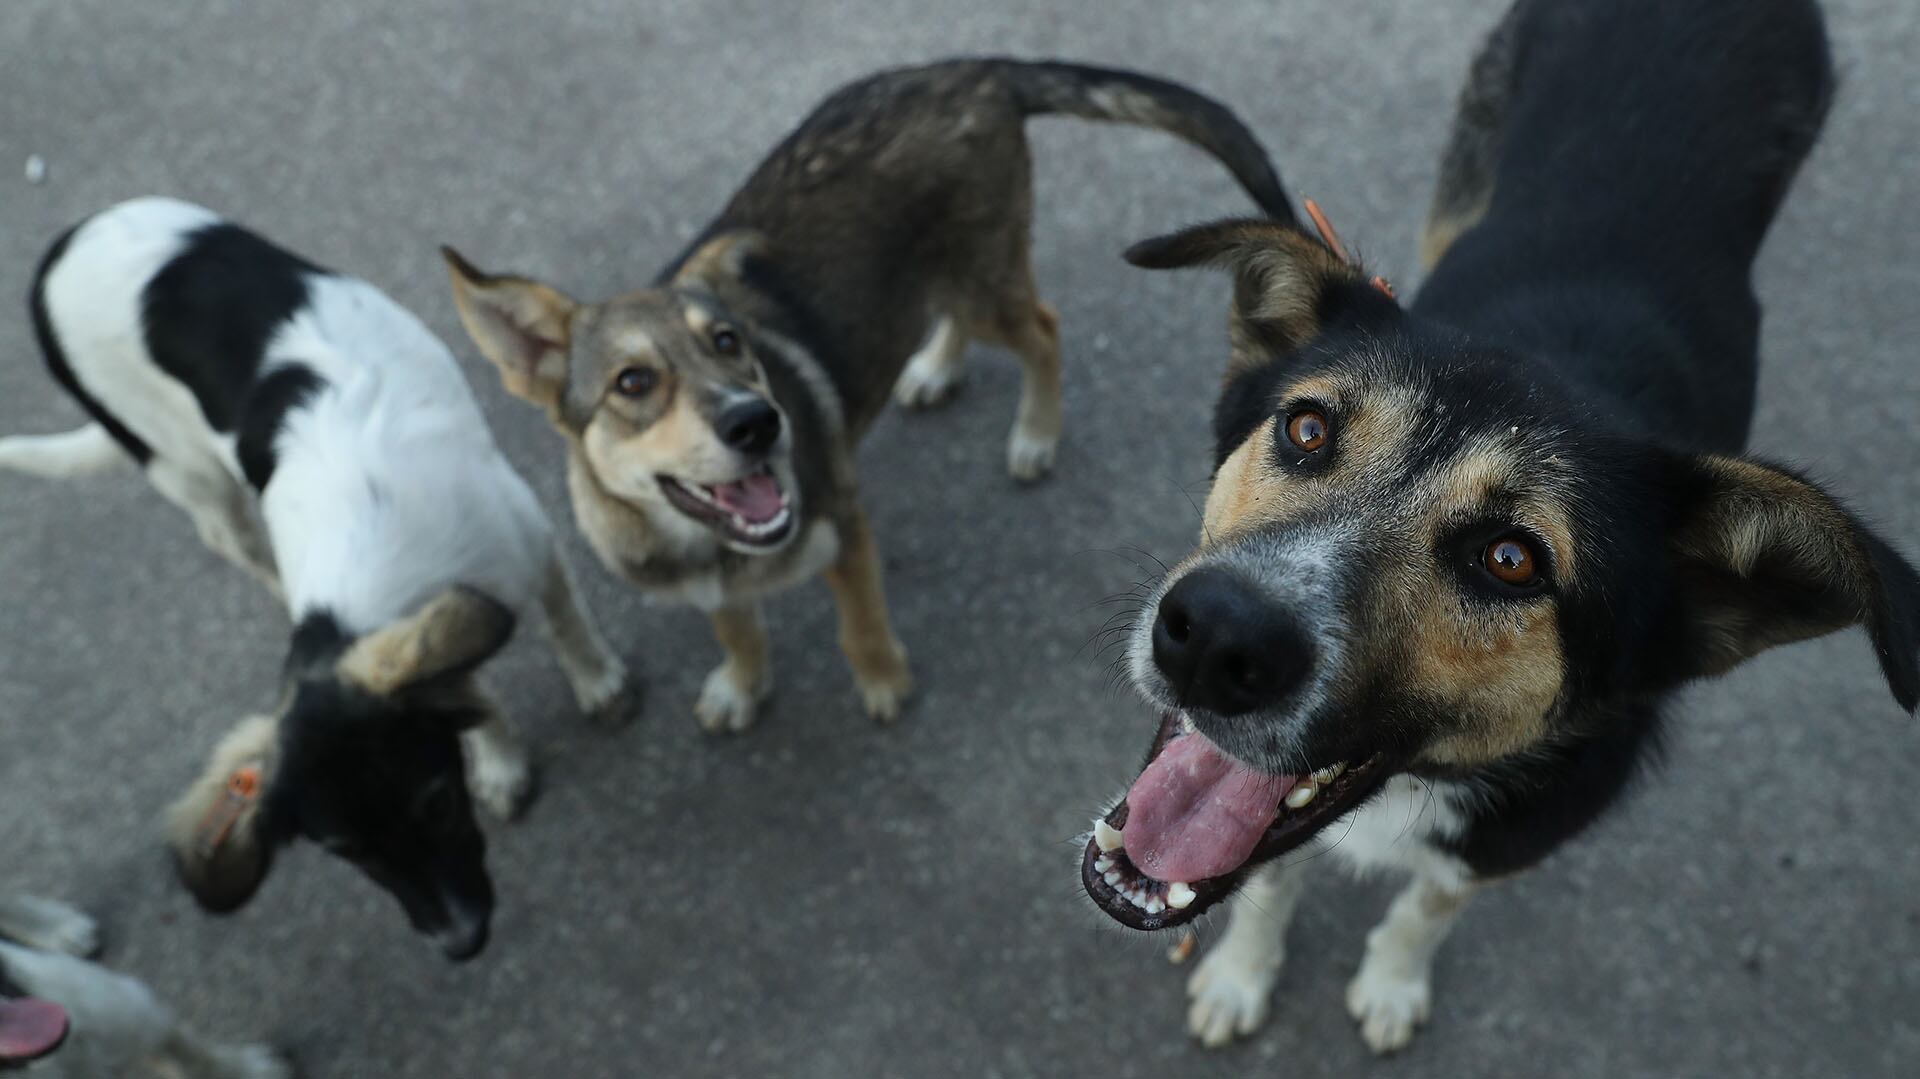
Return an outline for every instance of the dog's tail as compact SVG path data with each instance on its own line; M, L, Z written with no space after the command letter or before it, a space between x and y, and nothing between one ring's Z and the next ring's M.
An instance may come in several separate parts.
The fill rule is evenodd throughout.
M1002 76L1028 115L1059 113L1100 121L1128 123L1163 130L1193 144L1221 161L1267 214L1278 221L1297 222L1293 206L1266 151L1240 118L1225 105L1187 87L1134 72L1059 62L1000 61Z
M0 438L0 467L54 479L66 478L102 472L132 459L100 423L91 423L74 430L58 434L35 436L15 436Z

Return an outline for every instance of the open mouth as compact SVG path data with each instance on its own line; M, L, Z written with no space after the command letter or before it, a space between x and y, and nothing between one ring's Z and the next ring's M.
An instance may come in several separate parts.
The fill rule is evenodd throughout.
M656 477L668 500L684 514L715 529L731 540L745 546L770 547L783 541L792 530L793 518L791 500L769 468L763 467L741 479L718 485L704 485L684 482L663 474Z
M1155 930L1184 924L1230 894L1252 868L1299 846L1375 792L1388 776L1379 753L1358 762L1337 762L1301 775L1272 775L1255 770L1224 754L1179 711L1164 716L1145 767L1125 798L1096 822L1082 859L1082 881L1087 894L1109 916L1132 929Z

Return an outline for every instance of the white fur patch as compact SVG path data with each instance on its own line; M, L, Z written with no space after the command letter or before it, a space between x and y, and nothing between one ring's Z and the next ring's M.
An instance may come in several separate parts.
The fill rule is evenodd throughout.
M473 396L451 353L418 319L363 281L333 277L310 280L311 303L279 330L268 350L268 368L296 361L312 367L328 385L307 406L289 415L276 446L280 460L260 502L295 619L313 608L329 608L354 633L392 623L455 582L474 586L517 611L525 608L542 586L551 542L550 527L531 490L499 453Z

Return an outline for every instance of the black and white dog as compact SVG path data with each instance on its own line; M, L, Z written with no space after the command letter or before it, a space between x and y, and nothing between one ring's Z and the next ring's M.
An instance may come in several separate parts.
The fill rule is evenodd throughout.
M626 673L581 612L535 496L499 452L452 354L418 319L366 282L323 270L194 204L146 197L111 208L74 227L46 252L30 294L34 330L52 373L94 420L70 434L0 439L0 465L59 478L99 470L131 456L163 495L189 513L205 543L283 595L294 625L278 712L242 722L218 747L209 768L170 812L168 832L182 879L209 910L233 910L252 897L280 844L304 835L352 862L401 901L415 927L461 959L483 948L493 901L481 837L461 773L465 740L472 796L501 817L513 816L531 788L526 754L469 675L509 638L518 612L538 601L579 706L600 719L626 712Z
M87 960L98 946L98 930L90 917L62 903L28 896L0 896L0 1074L21 1070L37 1079L130 1077L141 1079L285 1079L293 1073L286 1063L267 1047L251 1045L227 1045L209 1041L184 1027L143 983Z

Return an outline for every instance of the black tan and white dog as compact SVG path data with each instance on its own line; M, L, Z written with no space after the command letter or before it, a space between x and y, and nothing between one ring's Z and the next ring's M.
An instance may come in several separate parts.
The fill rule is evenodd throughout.
M142 982L89 961L100 939L92 918L62 903L28 896L0 896L0 1074L16 1072L39 1079L283 1079L293 1074L287 1063L266 1046L222 1044L205 1039L182 1025Z
M778 146L696 241L647 288L601 303L578 303L543 283L483 273L449 250L455 297L467 328L512 392L541 407L566 439L572 501L582 530L609 569L639 587L680 597L707 611L726 657L707 679L695 711L707 730L745 730L771 686L759 597L823 570L838 605L840 641L869 715L891 721L911 687L905 652L891 630L874 540L857 498L853 450L892 394L907 405L933 405L955 384L970 339L1009 348L1023 364L1023 391L1007 450L1012 475L1030 481L1050 469L1061 428L1057 317L1037 296L1030 262L1031 164L1022 122L1053 112L1165 129L1218 157L1263 208L1285 207L1284 195L1259 144L1228 109L1185 88L1139 75L1067 64L959 60L878 74L837 91Z
M1143 772L1088 837L1080 872L1090 898L1121 924L1147 930L1182 925L1238 889L1231 926L1190 978L1189 1029L1208 1045L1251 1031L1265 1016L1302 879L1319 852L1358 868L1400 868L1414 877L1372 934L1346 1002L1373 1050L1399 1049L1430 1013L1430 961L1463 904L1482 885L1528 868L1613 806L1655 748L1669 691L1780 645L1864 623L1896 702L1911 712L1920 689L1920 582L1911 566L1827 492L1791 470L1743 456L1754 402L1759 311L1750 273L1764 236L1823 120L1832 85L1822 17L1809 0L1520 0L1489 39L1466 86L1426 237L1431 277L1406 310L1324 242L1285 221L1228 221L1141 243L1128 256L1141 267L1217 266L1234 277L1229 364L1215 414L1216 464L1200 546L1165 575L1134 629L1129 663L1138 689L1165 713Z
M208 769L169 814L169 836L183 881L208 908L227 911L247 902L267 873L276 847L304 836L351 862L400 900L414 925L461 958L483 947L493 897L462 766L465 739L473 795L501 817L514 815L531 787L527 755L470 675L509 638L519 611L538 601L580 707L608 718L624 710L625 671L582 615L536 498L498 451L452 353L415 317L366 282L322 270L193 204L149 197L104 210L59 238L43 260L29 299L34 327L51 372L94 420L71 434L0 439L0 465L62 477L136 460L153 486L190 515L205 543L283 594L294 624L278 712L244 721L219 746Z

